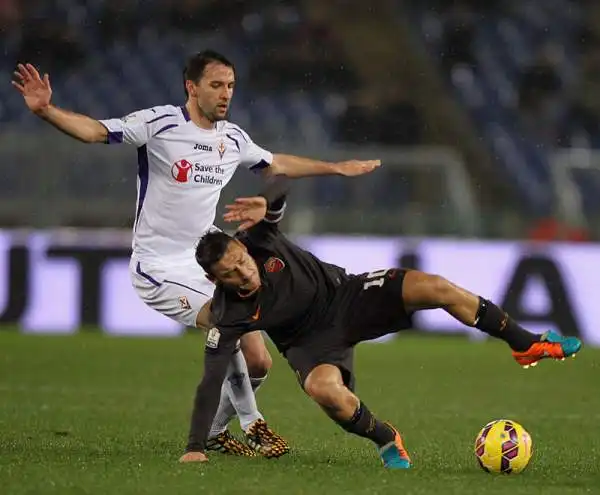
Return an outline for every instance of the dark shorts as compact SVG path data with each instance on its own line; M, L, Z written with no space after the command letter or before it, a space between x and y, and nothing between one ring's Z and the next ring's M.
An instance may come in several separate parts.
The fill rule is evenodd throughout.
M412 318L405 310L402 298L402 292L405 270L392 269L352 277L340 285L330 310L329 323L320 329L314 329L305 336L302 341L286 350L284 354L302 386L312 369L322 364L332 364L340 369L345 385L354 391L355 381L353 366L354 347L357 343L377 338L390 333L412 328Z

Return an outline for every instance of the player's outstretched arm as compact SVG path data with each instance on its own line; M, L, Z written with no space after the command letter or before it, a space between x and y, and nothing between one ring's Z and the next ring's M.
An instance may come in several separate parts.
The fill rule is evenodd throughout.
M87 143L101 143L106 142L108 135L107 129L98 121L90 117L60 109L51 104L52 91L48 73L42 79L36 68L30 64L18 64L18 70L14 72L17 81L12 81L13 86L21 93L28 108L35 114L63 132L74 138Z
M267 173L271 175L284 175L291 178L296 178L320 175L340 175L350 177L362 175L373 171L381 165L381 160L355 160L333 163L325 162L292 155L279 154L275 154L270 167L266 168Z

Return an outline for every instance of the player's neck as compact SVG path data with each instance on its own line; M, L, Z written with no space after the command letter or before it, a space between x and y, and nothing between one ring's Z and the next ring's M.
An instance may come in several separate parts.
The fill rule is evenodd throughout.
M196 125L202 129L207 130L214 130L216 123L208 118L208 117L201 112L197 105L193 104L188 101L185 106L188 112L190 120Z

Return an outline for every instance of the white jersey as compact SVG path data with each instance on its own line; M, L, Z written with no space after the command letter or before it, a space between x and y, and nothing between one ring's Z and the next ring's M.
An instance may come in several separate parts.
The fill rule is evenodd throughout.
M197 239L212 227L221 191L227 184L240 164L250 169L260 169L272 164L272 154L256 145L240 127L226 121L219 121L212 130L202 129L191 121L186 108L167 105L135 112L121 119L109 119L100 121L108 130L108 144L125 143L136 145L138 152L138 194L133 239L133 256L147 265L174 265L193 260L193 254Z

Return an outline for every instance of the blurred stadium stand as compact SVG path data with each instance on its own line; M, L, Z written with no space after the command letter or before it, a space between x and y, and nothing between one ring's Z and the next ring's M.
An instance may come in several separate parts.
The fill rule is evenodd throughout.
M232 108L232 119L248 130L256 141L271 149L313 156L351 157L369 152L389 158L383 170L359 183L331 178L303 182L292 227L299 231L520 237L526 235L537 219L554 215L589 228L600 209L600 196L595 154L579 154L580 149L600 146L594 80L599 48L592 28L584 31L587 9L600 10L593 3L553 0L547 2L435 1L282 0L0 0L0 27L5 39L0 75L7 82L17 61L30 61L51 74L55 104L98 118L124 115L136 109L160 104L184 102L180 72L187 54L210 46L227 53L237 65L239 83ZM30 115L9 83L0 85L0 224L11 226L127 226L132 217L135 176L133 151L81 145L63 137ZM224 197L256 185L241 175L235 179ZM577 153L553 153L556 147L575 146Z
M470 0L411 2L408 10L416 28L416 34L436 61L446 80L477 126L497 164L520 192L520 199L527 204L528 210L540 215L554 212L569 217L571 221L585 222L585 215L596 218L600 210L600 174L592 154L586 153L583 165L580 153L576 166L566 158L573 154L556 151L561 148L600 149L599 112L596 81L600 63L600 39L597 32L600 7L597 2L567 0L482 1ZM567 167L567 173L557 169ZM566 193L576 198L565 198Z

